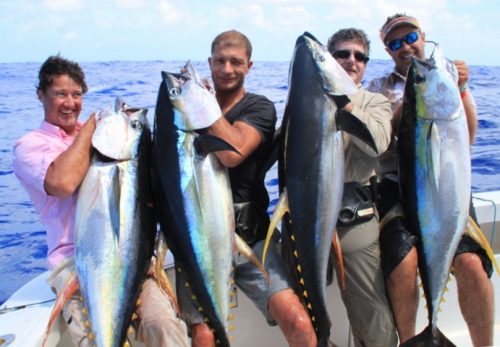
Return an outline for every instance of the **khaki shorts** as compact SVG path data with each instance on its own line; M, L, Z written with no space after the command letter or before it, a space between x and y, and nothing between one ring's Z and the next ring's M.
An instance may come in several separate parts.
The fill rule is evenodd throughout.
M384 280L382 274L379 245L377 239L371 244L358 250L343 254L346 279L345 290L341 291L343 301L345 305L356 346L385 347L398 346L398 339L389 302L386 296ZM338 274L338 263L334 260L335 270ZM338 278L339 286L341 280Z

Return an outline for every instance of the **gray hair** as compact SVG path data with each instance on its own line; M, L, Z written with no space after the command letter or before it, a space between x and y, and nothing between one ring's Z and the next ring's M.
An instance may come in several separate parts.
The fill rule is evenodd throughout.
M348 28L342 29L336 32L329 38L327 46L329 52L332 54L334 53L337 43L345 41L356 41L362 45L365 49L366 56L369 56L370 48L370 42L366 34L363 30L355 28Z

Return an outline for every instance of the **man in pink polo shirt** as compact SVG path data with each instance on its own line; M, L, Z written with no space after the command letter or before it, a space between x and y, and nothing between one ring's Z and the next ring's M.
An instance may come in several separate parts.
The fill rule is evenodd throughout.
M46 227L48 248L48 265L52 273L47 281L58 294L67 282L71 272L75 271L74 260L74 225L78 188L89 168L92 152L91 139L96 127L95 115L93 113L84 124L78 120L82 107L83 95L87 90L84 73L78 64L58 56L51 56L42 65L39 72L39 84L37 88L37 95L44 108L44 119L40 127L23 136L15 143L13 168L16 175L32 200L41 222ZM142 304L138 306L137 313L140 318L139 336L149 346L189 346L185 324L177 317L170 300L159 288L155 280L148 278L145 282L140 297ZM73 295L62 311L75 346L93 346L94 342L89 337L89 328L84 324L87 319L86 315L82 313L83 303L79 295Z

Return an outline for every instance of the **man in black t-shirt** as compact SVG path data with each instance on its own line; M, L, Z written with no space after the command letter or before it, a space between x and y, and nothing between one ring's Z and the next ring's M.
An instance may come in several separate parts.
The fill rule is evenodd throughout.
M217 97L223 115L207 131L229 143L239 152L229 151L214 152L223 165L228 168L235 207L236 231L253 249L256 255L261 257L269 219L266 213L269 203L269 198L264 182L264 176L261 172L272 146L276 120L276 111L273 103L264 96L248 93L244 87L244 80L252 65L251 56L251 44L246 36L234 30L220 33L212 42L211 56L208 60ZM265 316L270 324L278 324L290 345L299 347L315 347L317 342L310 318L293 289L288 275L275 244L271 244L268 251L265 265L270 277L270 283L266 280L260 270L241 255L236 256L234 278L237 285L255 304ZM213 331L203 322L203 317L192 304L186 290L179 290L179 301L184 319L191 325L192 346L215 346Z

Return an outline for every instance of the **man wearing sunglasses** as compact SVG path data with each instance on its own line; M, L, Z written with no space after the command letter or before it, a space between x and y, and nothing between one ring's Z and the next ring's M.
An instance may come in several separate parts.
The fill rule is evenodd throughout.
M387 291L401 343L406 341L415 335L419 293L417 282L417 266L416 235L404 225L404 220L399 199L399 188L397 170L397 133L402 110L402 103L407 72L411 63L411 57L425 59L425 34L421 29L418 20L400 13L388 18L380 32L381 39L395 64L395 70L386 76L372 80L368 87L369 90L382 93L391 101L393 112L393 138L389 150L379 158L379 175L382 179L378 186L379 198L377 204L380 215L382 228L380 239L383 269ZM468 236L463 236L459 246L453 264L453 272L457 281L459 303L474 346L489 346L493 344L493 289L489 278L492 273L492 265L484 250ZM454 61L458 71L458 84L466 114L470 140L473 143L477 127L477 116L475 102L467 86L468 76L468 66L462 61ZM471 216L476 216L471 202Z
M379 242L379 227L374 202L374 194L371 183L375 177L375 170L379 154L385 152L390 142L392 113L389 101L383 95L366 91L361 84L369 57L369 40L362 30L351 28L340 30L333 34L328 41L328 50L349 75L358 87L358 91L343 108L364 123L372 136L377 149L377 153L364 142L349 134L344 134L345 172L344 194L337 229L343 254L345 274L345 290L342 290L342 298L346 307L356 346L386 347L397 346L398 341L390 307L385 292L384 280L382 276ZM333 264L339 274L336 260ZM341 282L340 276L336 276Z

